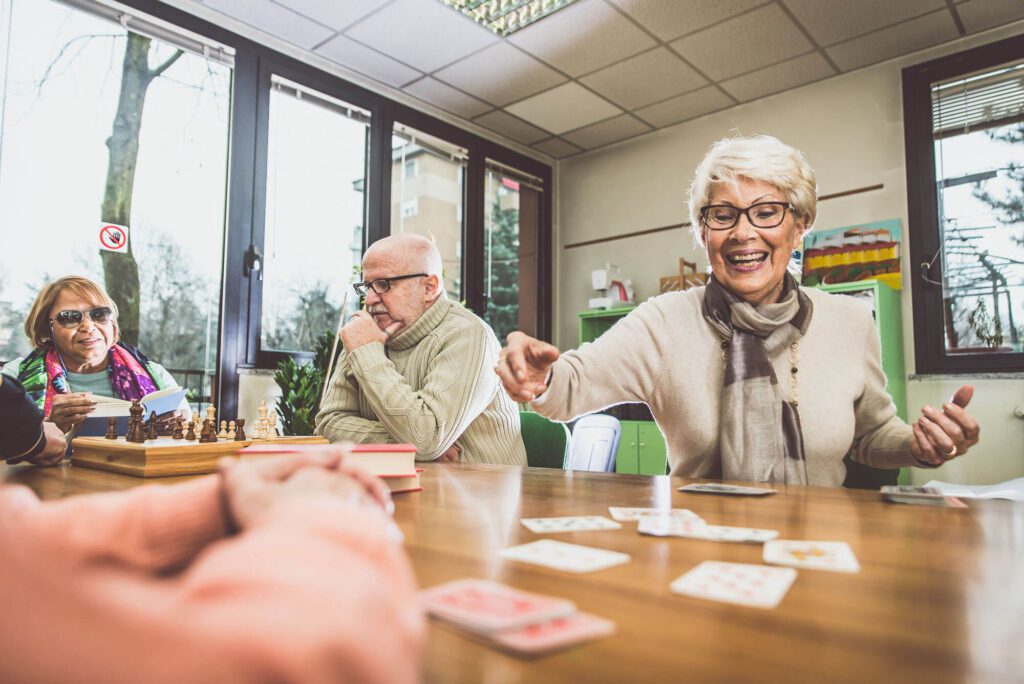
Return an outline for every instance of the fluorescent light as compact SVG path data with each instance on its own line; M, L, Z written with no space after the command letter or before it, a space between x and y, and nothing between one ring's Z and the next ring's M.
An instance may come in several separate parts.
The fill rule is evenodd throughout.
M444 4L492 30L500 36L506 36L550 14L571 4L577 0L441 0Z

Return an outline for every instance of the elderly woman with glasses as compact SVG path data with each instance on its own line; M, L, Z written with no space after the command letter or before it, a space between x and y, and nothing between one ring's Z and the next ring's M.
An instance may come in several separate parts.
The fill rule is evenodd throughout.
M3 367L2 372L19 380L28 395L43 411L47 419L66 432L82 423L96 407L91 395L134 400L161 389L177 387L177 383L163 367L151 361L140 351L119 341L116 305L100 285L84 276L66 276L46 285L37 295L24 326L25 333L36 348L26 356L17 358Z
M978 441L978 424L965 410L974 390L965 385L941 408L926 406L912 426L901 421L885 388L878 334L869 309L851 298L800 287L788 270L791 256L816 218L816 183L812 169L799 151L769 136L725 139L714 145L696 169L689 204L693 234L706 251L711 273L706 287L661 295L639 306L596 341L561 355L557 348L519 333L510 334L496 369L512 399L530 402L538 414L564 421L623 402L646 402L666 439L672 475L807 485L841 486L845 476L844 455L872 468L933 467L964 453Z

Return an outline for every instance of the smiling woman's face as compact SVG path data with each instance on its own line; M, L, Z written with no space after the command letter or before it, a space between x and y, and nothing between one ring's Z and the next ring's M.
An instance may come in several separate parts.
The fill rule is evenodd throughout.
M805 228L805 221L788 210L782 223L772 228L755 228L745 215L741 215L735 226L725 230L711 230L702 225L702 236L714 276L721 284L742 299L754 305L776 301L782 289L783 280L792 252L800 244ZM771 184L741 178L736 186L726 183L713 186L708 205L724 204L744 209L758 202L788 202L784 193Z
M59 311L74 310L83 312L82 322L74 328L65 328L53 320L51 331L54 343L68 371L82 373L95 372L106 368L109 348L117 341L116 326L112 316L102 323L95 323L86 312L95 307L104 306L103 302L90 301L69 289L63 289L49 313L50 319L55 319Z

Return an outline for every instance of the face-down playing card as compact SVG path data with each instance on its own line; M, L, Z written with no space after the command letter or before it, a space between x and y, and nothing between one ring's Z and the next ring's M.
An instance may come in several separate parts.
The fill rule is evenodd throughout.
M465 579L444 584L425 590L420 594L421 602L428 613L480 634L489 634L504 630L513 630L567 616L575 612L575 605L568 600L518 590L493 581L474 579Z

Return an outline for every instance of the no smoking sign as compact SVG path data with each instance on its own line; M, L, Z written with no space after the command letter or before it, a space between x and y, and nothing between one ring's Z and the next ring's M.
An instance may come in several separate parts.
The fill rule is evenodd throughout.
M100 249L115 252L126 253L128 244L128 227L114 224L101 224L101 228L99 234Z

